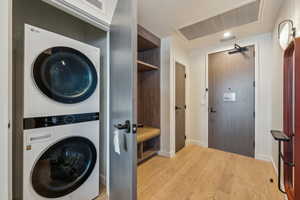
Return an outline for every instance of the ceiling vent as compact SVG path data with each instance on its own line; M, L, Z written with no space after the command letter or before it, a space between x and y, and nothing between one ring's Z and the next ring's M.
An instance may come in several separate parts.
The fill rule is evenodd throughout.
M221 39L220 42L224 42L231 41L236 39L236 36L232 36L230 37Z
M103 10L103 5L102 1L98 0L85 0L88 2L92 5L101 10Z
M259 17L260 4L261 0L257 0L257 1L250 3L238 8L229 11L211 18L196 23L182 28L179 30L188 40L192 40L209 35L236 27L254 22L258 21Z

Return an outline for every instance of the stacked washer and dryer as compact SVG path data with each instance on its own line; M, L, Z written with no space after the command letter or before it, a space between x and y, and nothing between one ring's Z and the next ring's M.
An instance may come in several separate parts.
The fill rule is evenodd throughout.
M23 200L45 200L49 199L64 200L91 200L98 196L99 192L99 92L100 49L36 27L25 25L24 90L24 104L23 173Z

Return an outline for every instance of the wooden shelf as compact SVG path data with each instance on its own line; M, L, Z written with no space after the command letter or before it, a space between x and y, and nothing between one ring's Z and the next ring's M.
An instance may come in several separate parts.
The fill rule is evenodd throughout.
M141 61L137 61L138 65L138 70L139 72L150 71L157 70L160 68L154 65L149 64Z
M142 128L138 128L137 134L138 152L138 163L140 163L144 161L157 154L159 150L159 140L155 140L160 136L160 129L151 127L150 126L146 126Z
M142 128L138 128L137 135L137 142L140 143L151 139L160 135L160 129L150 127L146 126Z

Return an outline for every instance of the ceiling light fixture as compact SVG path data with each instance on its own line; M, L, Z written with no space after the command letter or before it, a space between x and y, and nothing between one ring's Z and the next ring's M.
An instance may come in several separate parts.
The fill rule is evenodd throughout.
M232 35L231 34L230 32L226 32L223 34L224 38L228 38Z

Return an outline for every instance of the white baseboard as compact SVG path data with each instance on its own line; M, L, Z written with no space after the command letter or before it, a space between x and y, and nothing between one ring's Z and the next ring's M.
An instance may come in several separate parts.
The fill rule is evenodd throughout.
M170 152L160 151L159 150L158 155L165 157L171 158L175 156L175 152Z
M191 144L196 145L203 147L209 147L207 145L199 140L187 139L186 142L187 145Z
M256 156L255 154L255 159L269 162L272 162L273 159L269 156L261 154L257 154Z

